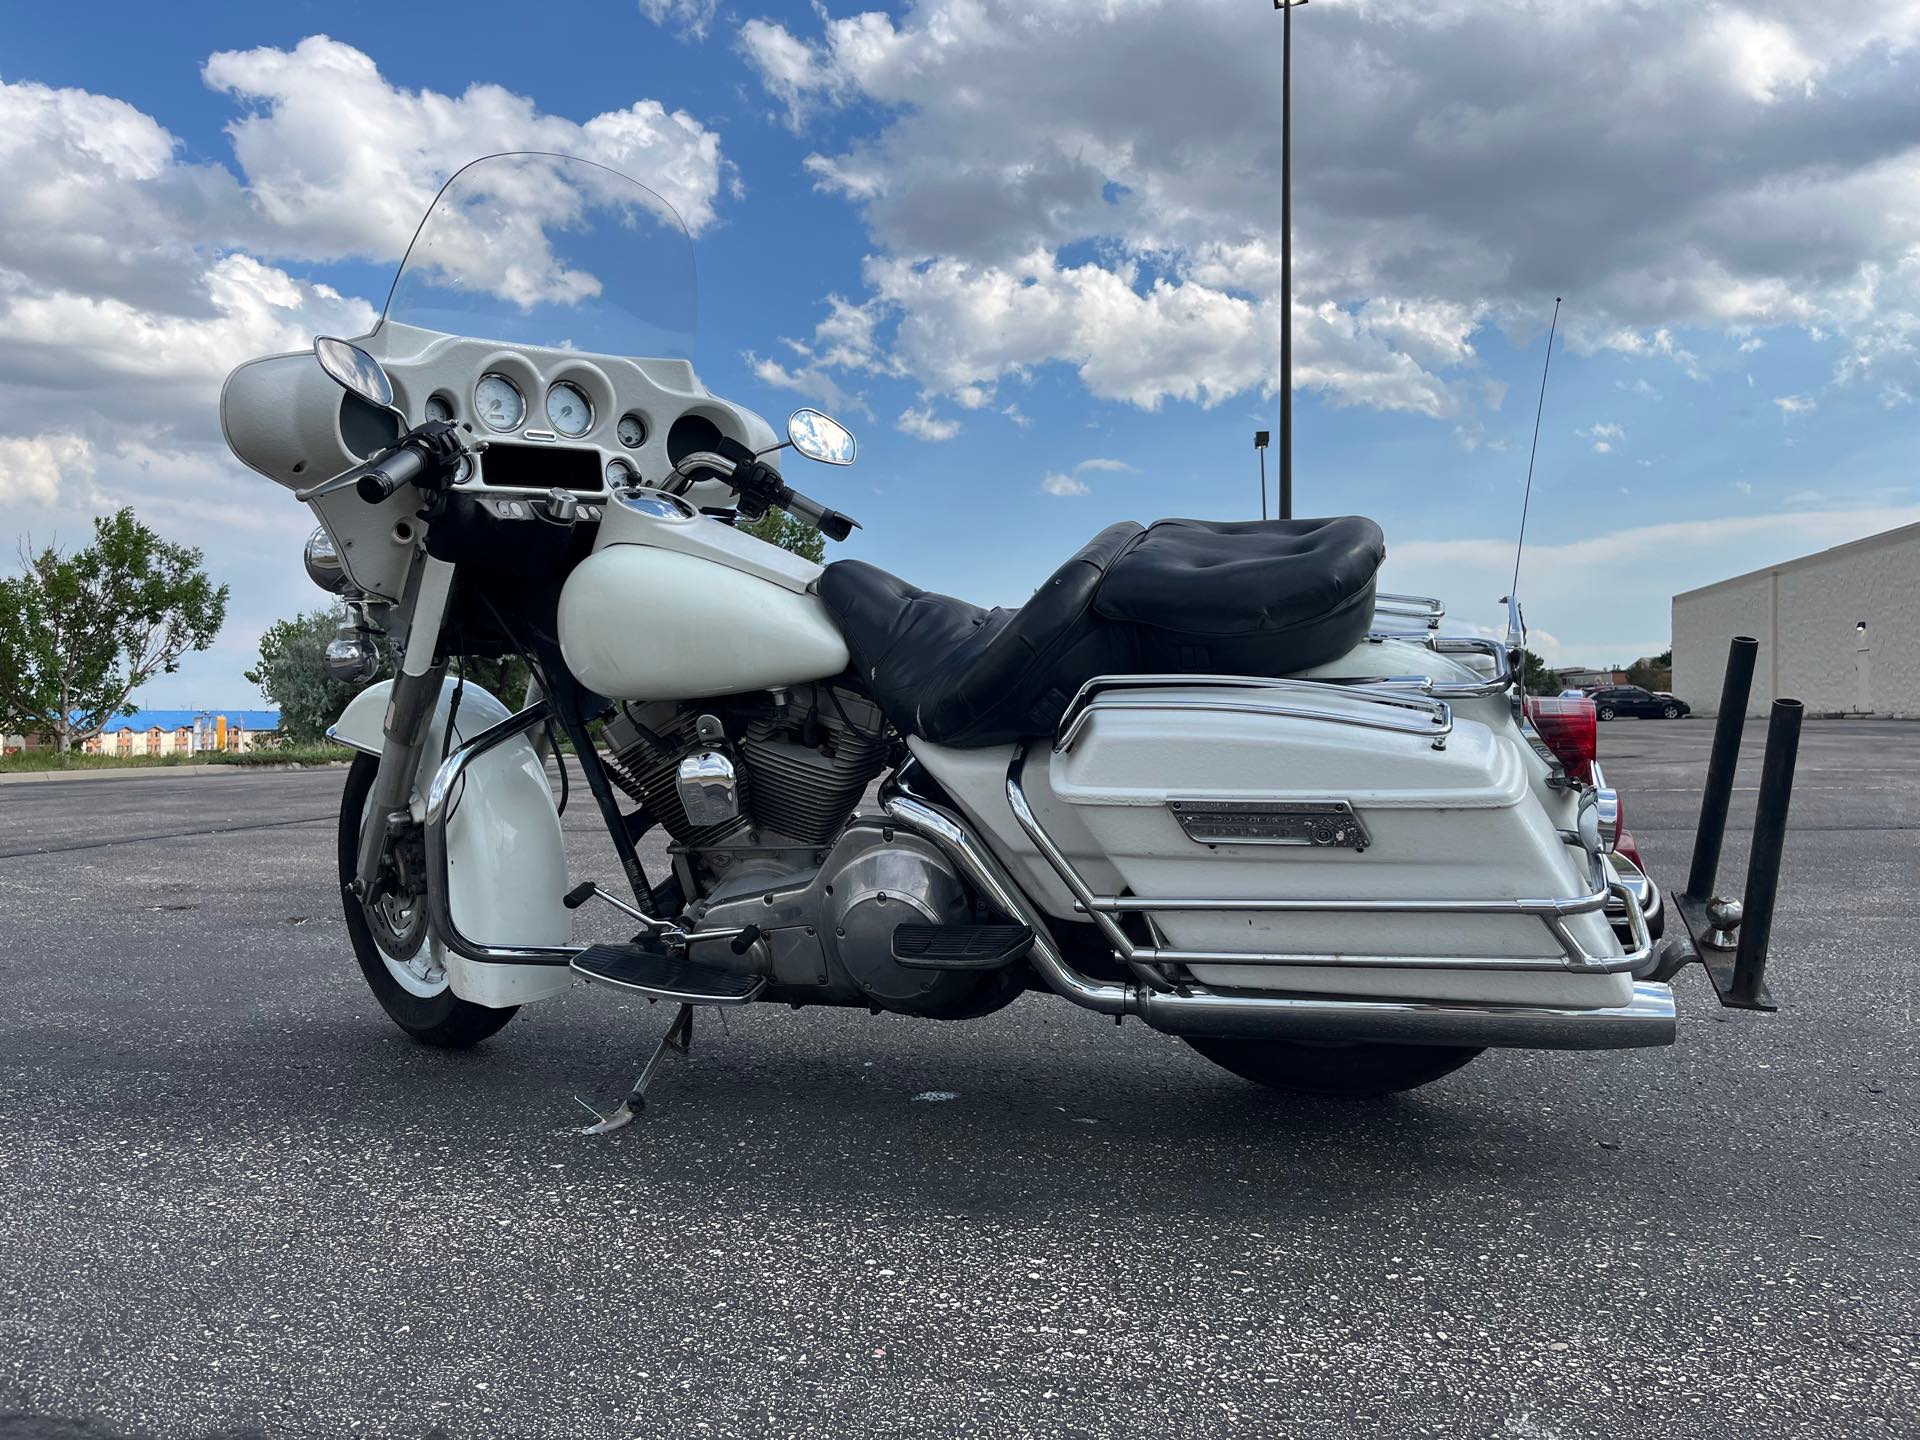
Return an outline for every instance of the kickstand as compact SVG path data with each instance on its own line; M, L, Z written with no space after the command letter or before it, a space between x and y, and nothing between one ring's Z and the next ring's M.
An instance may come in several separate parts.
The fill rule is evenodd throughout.
M627 1124L645 1109L645 1093L658 1066L670 1049L686 1056L690 1050L694 1010L693 1004L681 1003L675 1017L644 1066L627 1095L610 1114L603 1115L583 1098L576 1096L576 1101L596 1116L596 1123L584 1128L580 1133L592 1135L609 1133Z

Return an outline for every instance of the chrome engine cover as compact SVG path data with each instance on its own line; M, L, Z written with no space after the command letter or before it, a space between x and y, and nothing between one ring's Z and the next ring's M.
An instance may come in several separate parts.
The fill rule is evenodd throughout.
M919 1013L948 977L939 971L909 969L896 963L891 952L894 927L903 923L945 924L964 922L971 911L962 882L942 855L920 838L897 831L894 839L847 857L832 873L823 893L830 923L821 927L826 943L840 967L869 1000L885 1009Z
M864 1006L913 1015L952 1019L985 1013L1017 995L1021 985L1004 972L912 970L892 958L892 935L896 925L964 923L972 917L972 903L965 884L937 847L876 817L857 817L846 827L817 872L777 875L758 867L730 878L695 908L700 918L689 943L694 957L724 964L728 946L718 941L701 943L699 930L757 926L769 980L768 999Z

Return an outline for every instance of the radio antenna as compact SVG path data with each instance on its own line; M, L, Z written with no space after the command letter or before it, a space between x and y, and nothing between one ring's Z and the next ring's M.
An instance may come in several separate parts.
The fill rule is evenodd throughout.
M1557 332L1557 317L1562 300L1556 296L1536 410L1536 417L1529 457L1519 537L1509 601L1510 612L1518 606L1518 579L1525 538L1545 394L1555 336Z

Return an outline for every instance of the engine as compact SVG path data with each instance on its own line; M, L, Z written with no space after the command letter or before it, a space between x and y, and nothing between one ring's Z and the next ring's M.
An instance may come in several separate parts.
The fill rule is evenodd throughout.
M666 829L704 883L729 875L756 858L784 869L817 862L817 852L835 838L886 761L893 742L880 712L870 700L843 686L822 682L764 694L691 703L663 702L624 705L603 731L610 776ZM718 755L731 770L736 815L690 816L681 783L681 762L702 755Z

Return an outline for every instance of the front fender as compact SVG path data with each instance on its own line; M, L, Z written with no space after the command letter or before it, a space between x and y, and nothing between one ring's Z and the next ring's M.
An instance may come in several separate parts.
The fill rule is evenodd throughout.
M467 771L458 801L446 823L448 902L458 932L494 946L571 944L571 916L561 901L567 887L566 860L559 817L541 758L529 738L520 735L477 758ZM474 961L446 950L437 936L431 942L446 968L453 993L476 1004L499 1007L528 1003L566 990L572 977L566 967ZM446 752L509 716L509 707L485 689L466 682L456 713L451 708L457 680L443 680L408 803L415 820L424 820L426 796L434 772ZM392 682L379 682L356 695L327 733L333 741L378 757ZM450 712L453 741L447 742Z

